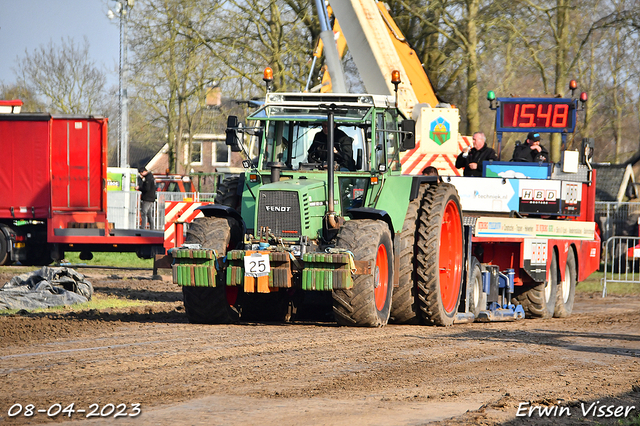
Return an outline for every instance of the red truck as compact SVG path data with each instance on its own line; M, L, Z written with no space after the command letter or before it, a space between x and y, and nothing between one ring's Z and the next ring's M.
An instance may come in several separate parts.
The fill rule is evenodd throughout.
M162 231L112 229L107 219L106 187L107 165L107 118L92 116L53 115L45 113L17 113L22 101L0 101L0 144L2 155L0 174L0 266L17 262L28 265L43 265L63 259L65 251L81 252L81 258L91 259L91 252L135 252L141 257L149 258L164 252Z

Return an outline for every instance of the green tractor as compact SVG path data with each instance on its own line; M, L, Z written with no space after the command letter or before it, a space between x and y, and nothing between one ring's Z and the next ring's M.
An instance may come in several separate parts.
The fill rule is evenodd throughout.
M245 173L222 182L215 205L200 207L205 217L196 219L188 228L185 247L174 250L174 281L182 287L186 314L191 323L224 323L257 319L286 320L291 318L303 299L323 294L331 302L335 319L340 325L379 327L389 322L451 325L458 314L463 286L465 243L460 202L455 186L443 182L436 176L410 176L401 174L401 152L415 148L415 121L405 118L391 96L338 94L267 93L265 103L247 118L252 126L244 126L233 116L228 119L227 142L233 151L246 153ZM244 142L247 134L259 148L257 158L249 158Z

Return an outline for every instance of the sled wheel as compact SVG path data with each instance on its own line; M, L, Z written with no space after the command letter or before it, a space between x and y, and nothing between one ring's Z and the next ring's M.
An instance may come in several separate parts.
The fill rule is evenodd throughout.
M565 267L564 279L558 283L557 299L555 304L554 317L561 318L570 316L573 308L577 281L577 270L575 257L573 249L570 248Z
M553 317L555 308L557 287L558 267L558 262L555 250L551 249L553 253L551 261L545 282L522 288L518 293L516 297L517 301L522 305L525 312L528 317L545 318L549 318Z

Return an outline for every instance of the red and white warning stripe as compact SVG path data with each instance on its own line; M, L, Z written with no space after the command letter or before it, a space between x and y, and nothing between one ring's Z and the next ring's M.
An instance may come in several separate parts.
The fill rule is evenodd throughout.
M472 138L468 136L463 136L459 135L458 140L458 151L455 153L438 153L428 152L428 145L422 148L421 144L417 144L415 148L404 153L401 158L402 168L403 174L419 175L426 166L433 166L437 168L441 176L462 176L462 170L455 168L455 162L458 154L465 148L472 145Z
M189 202L167 201L165 204L165 219L164 242L164 248L169 249L175 247L176 233L176 223L191 223L196 217L204 217L203 213L199 210L195 210L199 207L210 204L212 204L207 202Z

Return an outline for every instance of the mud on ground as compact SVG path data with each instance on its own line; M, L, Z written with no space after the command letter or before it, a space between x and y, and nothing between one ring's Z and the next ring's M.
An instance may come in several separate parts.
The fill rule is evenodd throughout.
M503 323L457 325L447 328L412 326L389 326L378 329L345 328L321 321L288 324L260 323L214 326L187 324L179 291L165 275L161 281L151 280L151 271L126 272L90 269L81 270L94 285L96 293L150 302L141 307L75 313L0 315L0 424L37 424L69 420L66 416L47 417L46 413L8 417L8 411L15 404L34 404L37 409L47 409L56 403L87 409L92 404L128 404L139 403L143 413L134 418L118 418L119 424L251 424L272 425L329 424L333 425L410 424L464 425L469 424L617 424L616 420L582 414L582 406L635 406L628 417L640 415L640 297L579 295L571 318ZM561 415L516 417L519 407L525 414L530 407L565 408ZM0 284L15 275L10 268L0 269ZM91 424L113 424L114 418L93 419ZM74 413L71 420L82 421L87 414Z

